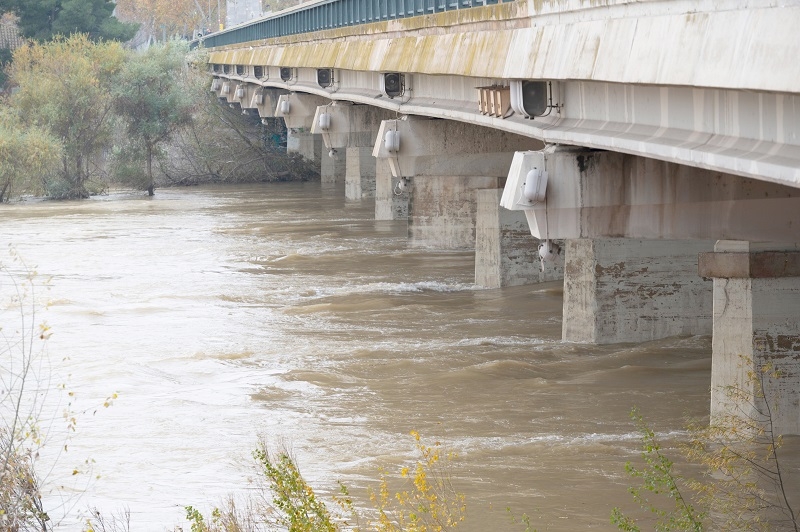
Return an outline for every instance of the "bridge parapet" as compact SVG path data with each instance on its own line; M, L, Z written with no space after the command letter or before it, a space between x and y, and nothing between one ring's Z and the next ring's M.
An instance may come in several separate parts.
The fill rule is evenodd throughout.
M793 92L800 92L800 79L794 30L800 22L800 6L777 6L768 1L725 0L718 2L690 2L683 0L635 2L625 0L600 2L581 0L562 2L529 0L373 22L366 15L351 26L327 29L323 21L319 29L275 35L259 30L261 24L281 20L277 17L207 37L205 42L211 47L210 63L388 71L511 79L590 80L609 82ZM225 34L233 41L221 47L214 44ZM302 12L311 12L325 4L311 3Z

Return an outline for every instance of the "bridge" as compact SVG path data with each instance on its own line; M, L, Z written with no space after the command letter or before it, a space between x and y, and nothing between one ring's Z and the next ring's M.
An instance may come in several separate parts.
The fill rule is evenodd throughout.
M589 343L640 342L678 334L712 334L712 415L730 407L720 390L727 385L750 386L746 373L771 362L782 375L767 382L767 394L781 398L777 426L781 432L800 434L800 60L800 5L766 0L317 0L201 38L193 44L206 51L212 89L221 100L268 120L284 120L289 132L288 148L319 164L322 182L344 182L347 198L375 197L376 219L407 219L411 246L476 250L476 283L489 288L564 279L563 340Z

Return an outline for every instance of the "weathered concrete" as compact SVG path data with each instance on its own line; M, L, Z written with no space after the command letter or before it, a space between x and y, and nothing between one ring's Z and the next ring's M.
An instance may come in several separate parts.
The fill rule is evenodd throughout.
M365 105L355 105L349 102L335 101L316 108L311 131L322 136L328 149L343 149L354 146L374 146L378 129L382 121L394 117L395 114L383 109ZM324 128L321 119L322 115L327 115Z
M412 245L450 249L474 248L477 201L475 189L497 188L507 174L515 151L521 146L539 145L538 141L485 128L438 120L433 120L417 117L404 117L400 119L382 121L373 150L374 157L388 161L394 178L412 178L409 200L409 233ZM386 147L386 137L394 134L400 139L397 147Z
M376 159L376 182L375 215L376 220L408 220L408 213L409 191L404 191L399 189L398 184L400 180L392 175L390 166L387 159Z
M321 136L328 151L333 150L345 159L345 193L347 199L355 200L375 196L375 158L371 155L380 123L391 115L388 111L366 105L355 105L349 102L334 102L317 108L310 131Z
M306 159L316 164L321 164L323 154L322 151L322 140L318 135L314 135L302 128L298 129L287 129L287 153L297 153Z
M291 93L281 94L278 98L275 112L275 116L283 118L286 124L287 129L297 129L311 132L316 111L319 106L327 104L329 101L319 96L290 92Z
M334 163L325 160L321 153L322 149L322 140L311 133L311 128L317 107L327 101L318 96L294 93L278 94L275 111L275 116L284 119L288 131L287 138L287 151L301 154L304 158L320 164L320 173L323 181L328 180L335 180L344 176L344 167L342 162L341 169Z
M685 241L618 239L569 239L566 243L566 260L564 278L564 303L562 336L565 341L592 343L640 342L676 335L710 334L712 329L712 282L697 276L698 252L713 250L713 241Z
M240 106L243 110L251 108L251 103L253 95L256 89L256 87L247 83L240 82L240 83L235 84L235 88L233 91L233 96L232 101Z
M565 238L620 237L679 239L761 239L768 238L784 241L800 241L800 224L796 221L800 208L800 189L625 154L551 145L543 151L516 153L501 202L507 208L525 210L533 234L538 237ZM535 167L548 173L546 201L531 206L522 196L521 190L528 172Z
M407 116L400 119L382 121L372 153L375 157L388 159L395 177L427 175L450 176L468 176L491 175L501 177L507 176L514 153L521 149L542 148L543 144L538 140L477 126L450 121L434 120L422 117ZM390 130L399 136L399 150L390 152L384 143Z
M764 245L755 247L743 241L718 241L714 254L705 255L700 273L713 278L714 293L713 308L712 374L711 415L716 416L731 414L757 416L753 410L748 410L742 400L733 400L729 394L731 389L740 391L751 398L754 404L763 410L764 400L768 401L775 430L780 434L800 434L800 325L800 273L796 267L800 256L797 246ZM757 399L757 386L763 386L763 399ZM751 250L765 246L769 251ZM771 365L773 371L763 371Z
M345 181L347 160L346 162L346 154L341 152L336 152L331 157L330 151L324 151L321 157L321 170L320 168L321 181L326 184L341 183ZM315 137L319 137L317 134Z
M254 107L258 109L259 116L263 118L272 118L277 117L277 107L280 96L288 93L287 91L280 89L273 89L261 88L257 90L254 90L250 104L250 107Z
M232 82L226 79L221 78L217 84L212 85L213 91L216 95L220 101L224 101L227 102L228 95L229 95L232 89Z
M723 0L705 4L690 0L655 2L577 0L550 2L531 0L512 3L337 29L317 33L312 41L305 34L268 40L260 46L247 46L234 50L211 51L211 63L269 65L373 71L421 72L521 79L592 79L619 83L662 84L796 92L800 86L795 69L786 67L793 61L791 34L800 17L800 8L767 1ZM462 37L466 26L469 38Z
M374 197L376 193L376 159L372 154L373 146L354 146L346 148L345 193L346 199L356 200L361 198Z
M538 251L539 240L532 237L525 217L521 212L504 209L499 204L502 189L485 189L476 191L477 201L475 276L476 285L487 288L496 288L563 279L564 255L562 241L557 259L543 264Z
M499 177L442 176L418 176L413 178L410 195L408 225L410 245L414 247L424 247L442 249L475 249L475 234L477 210L477 189L496 189L499 185Z
M210 62L217 64L279 65L313 73L317 67L336 68L340 82L333 98L395 109L404 114L427 115L486 125L559 143L586 146L646 156L682 164L800 187L800 124L798 120L800 75L793 29L800 24L800 6L766 0L671 1L593 0L542 1L530 0L362 25L272 39L211 51ZM516 115L499 117L479 114L474 88L524 79L551 81L555 107L545 116L527 121ZM402 99L382 98L377 81L382 72L414 73L413 92ZM300 90L324 93L309 74L310 83Z

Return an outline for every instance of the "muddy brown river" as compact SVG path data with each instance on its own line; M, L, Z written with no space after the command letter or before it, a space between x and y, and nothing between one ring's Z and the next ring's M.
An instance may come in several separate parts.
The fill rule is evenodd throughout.
M646 343L594 347L561 342L561 283L487 290L474 287L474 254L409 248L404 222L375 221L373 201L345 202L342 189L309 183L158 190L152 199L135 194L115 194L78 202L32 202L0 207L0 253L6 254L9 243L49 287L38 292L43 315L54 332L47 348L51 365L50 392L50 440L44 451L46 501L61 530L81 530L81 515L95 507L109 515L129 508L133 531L167 530L184 523L182 506L190 504L206 511L232 493L241 496L254 490L251 452L260 436L290 445L305 476L323 496L337 489L337 479L350 486L360 506L369 506L365 487L374 486L381 468L392 472L416 459L412 430L458 454L450 469L457 488L467 496L468 515L464 531L524 530L511 522L506 507L516 515L528 514L535 529L553 531L614 530L608 519L613 505L632 509L624 463L637 458L639 438L628 414L637 405L668 447L681 438L687 416L706 416L709 402L710 337L681 337ZM69 404L78 415L75 433L65 436L60 412ZM101 405L114 392L119 396L108 409Z

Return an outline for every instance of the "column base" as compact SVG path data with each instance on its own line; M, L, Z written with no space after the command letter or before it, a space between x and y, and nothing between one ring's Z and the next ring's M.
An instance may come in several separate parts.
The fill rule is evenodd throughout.
M753 252L746 241L718 241L714 253L703 253L700 258L700 274L713 278L714 290L711 395L711 418L731 413L759 418L754 409L769 406L773 429L779 434L800 434L800 324L800 252L794 250ZM745 394L746 399L732 399L731 389ZM745 410L748 404L753 406L750 412Z
M409 204L409 235L411 245L415 247L427 247L441 249L475 249L475 223L477 212L477 190L489 188L497 189L499 179L495 177L433 176L414 176L411 181L411 188Z
M354 200L375 197L376 193L376 158L372 155L373 147L357 147L346 147L345 193L346 200Z
M341 151L338 151L333 158L327 153L322 155L320 167L321 167L320 174L322 183L329 184L340 183L345 181L346 167L346 154Z
M397 186L400 180L392 176L391 168L387 159L381 158L376 158L376 183L375 220L407 220L409 207L409 191L400 191Z
M628 342L640 342L678 335L712 334L712 283L697 276L698 253L712 249L713 241L644 240L617 238L612 239L571 239L566 241L566 253L562 337L565 341L602 344Z
M477 190L476 251L476 268L475 281L476 285L487 288L499 288L507 286L522 285L564 279L564 249L563 242L559 242L559 252L555 259L544 263L543 267L538 248L540 240L532 236L523 211L510 211L498 205L504 189Z

